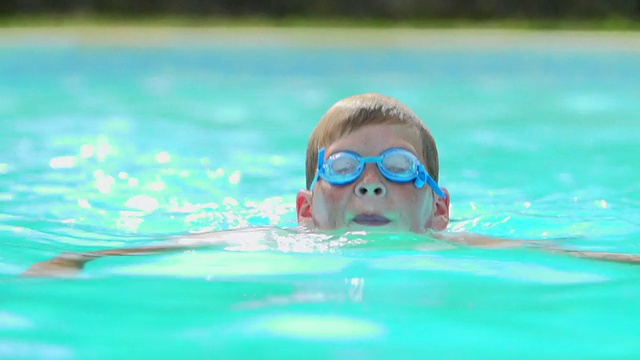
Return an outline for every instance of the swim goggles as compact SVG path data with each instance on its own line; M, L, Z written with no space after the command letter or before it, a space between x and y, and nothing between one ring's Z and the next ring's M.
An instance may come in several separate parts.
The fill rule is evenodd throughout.
M386 179L398 183L406 183L412 181L417 188L421 188L427 183L439 197L446 198L446 195L436 182L427 172L424 166L415 155L406 149L398 148L391 148L385 151L377 157L363 157L354 152L348 151L343 151L332 154L326 161L324 159L325 149L321 148L318 154L318 165L316 175L309 189L313 191L315 185L320 177L331 184L340 186L350 184L359 178L363 173L366 163L376 163L380 172Z

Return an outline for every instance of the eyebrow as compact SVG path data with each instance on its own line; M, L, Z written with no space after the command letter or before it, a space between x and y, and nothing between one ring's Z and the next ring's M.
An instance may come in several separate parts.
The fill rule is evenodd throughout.
M410 148L406 146L391 146L389 147L384 149L374 156L378 156L382 154L384 152L390 149L394 148L398 148L406 150L414 154L420 160L420 156L418 152L414 149ZM334 151L329 152L325 150L325 153L327 157L331 156L334 154L342 152L352 152L358 154L359 156L363 156L361 153L352 149L343 149L339 148Z

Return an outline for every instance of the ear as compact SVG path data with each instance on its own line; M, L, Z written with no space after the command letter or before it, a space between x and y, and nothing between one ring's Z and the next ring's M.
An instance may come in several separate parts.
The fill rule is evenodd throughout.
M312 195L311 191L307 190L300 190L297 195L296 200L296 205L297 217L299 225L308 225L312 223L311 204Z
M438 196L435 197L434 206L434 211L430 221L431 228L438 231L446 229L449 222L449 216L450 196L448 191L446 188L442 187L443 192L446 194L446 199Z

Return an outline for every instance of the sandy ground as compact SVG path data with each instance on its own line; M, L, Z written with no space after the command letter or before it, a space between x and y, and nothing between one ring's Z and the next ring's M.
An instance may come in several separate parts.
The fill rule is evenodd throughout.
M0 28L0 47L31 46L129 46L133 47L164 46L216 46L214 45L257 47L280 45L303 47L343 47L362 48L383 47L409 49L452 48L477 49L498 48L532 48L565 50L614 51L625 51L640 52L640 32L554 31L506 30L472 29L419 29L305 28L248 27L238 28L195 28L181 27L87 26L83 27L13 27Z

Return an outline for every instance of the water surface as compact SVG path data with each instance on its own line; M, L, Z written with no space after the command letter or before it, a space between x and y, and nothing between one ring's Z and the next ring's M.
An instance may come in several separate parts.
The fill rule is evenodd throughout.
M281 358L289 357L370 359L443 357L450 358L633 358L640 355L640 337L637 332L640 267L572 258L528 249L481 250L456 246L412 235L353 234L330 236L296 235L276 228L263 236L259 248L210 247L184 253L102 259L88 265L80 279L25 279L17 276L31 264L65 251L84 251L157 244L174 235L257 226L295 227L294 195L304 184L304 152L309 134L324 111L340 98L363 92L381 92L404 101L424 119L437 138L441 159L441 184L452 193L452 231L467 231L508 238L547 241L570 249L640 253L640 174L636 159L640 149L640 49L564 48L537 46L467 48L459 46L419 47L368 44L352 47L266 41L258 46L182 38L143 47L126 44L86 44L55 38L51 41L5 42L0 49L0 358L156 358L160 357Z

